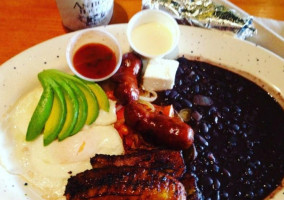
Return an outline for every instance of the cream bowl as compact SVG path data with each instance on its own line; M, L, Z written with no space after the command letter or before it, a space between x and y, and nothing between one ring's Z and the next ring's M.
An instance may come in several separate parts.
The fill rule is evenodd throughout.
M122 59L122 52L119 44L116 38L112 35L106 31L98 29L88 29L81 31L74 35L70 40L67 46L66 53L66 55L67 63L69 67L75 75L85 80L89 81L93 81L97 82L105 80L111 77L119 69ZM116 58L116 60L115 67L107 74L99 78L92 78L85 75L84 75L77 70L74 65L74 56L77 51L83 46L89 44L101 44L107 47L111 50L112 50Z
M158 10L149 9L147 10L143 10L135 14L130 20L127 27L127 38L130 45L133 50L137 53L144 57L149 58L160 58L165 56L173 52L177 47L179 40L180 36L180 32L179 27L175 19L170 15L162 11Z

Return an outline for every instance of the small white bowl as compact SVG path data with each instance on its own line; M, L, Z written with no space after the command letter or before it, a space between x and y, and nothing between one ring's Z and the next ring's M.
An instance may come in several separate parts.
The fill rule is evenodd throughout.
M122 52L119 44L115 37L109 33L105 31L97 29L86 29L73 36L70 40L67 46L66 53L66 57L68 65L74 74L79 77L85 80L89 81L93 81L97 82L105 80L109 78L116 73L116 72L119 68L121 64L122 58ZM73 63L73 59L74 55L80 47L81 47L87 44L91 44L92 43L97 43L102 44L110 48L114 53L116 57L116 65L113 71L109 74L108 75L101 78L96 79L87 77L78 72L75 68Z
M128 41L132 49L139 54L144 57L149 58L161 58L171 53L175 50L176 50L179 40L180 36L180 32L179 27L175 19L170 15L163 11L151 9L146 9L148 10L143 10L135 14L130 20L128 24L127 31L127 35ZM167 49L162 52L158 54L152 54L143 50L139 49L133 40L133 36L132 34L135 29L136 28L143 25L149 24L152 23L157 23L167 28L170 34L172 41L171 45ZM149 47L151 48L156 47L157 43L156 41L150 43L154 46ZM146 35L145 34L145 38L140 37L142 41L143 39L144 41L148 39ZM156 33L151 32L154 34Z

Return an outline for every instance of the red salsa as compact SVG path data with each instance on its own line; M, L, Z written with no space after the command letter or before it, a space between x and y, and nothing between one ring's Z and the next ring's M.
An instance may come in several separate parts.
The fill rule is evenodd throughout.
M85 45L81 47L76 51L73 59L73 63L76 70L81 74L89 78L93 78L97 79L102 78L110 74L115 69L116 63L116 57L114 52L108 47L102 44L96 43L91 43Z

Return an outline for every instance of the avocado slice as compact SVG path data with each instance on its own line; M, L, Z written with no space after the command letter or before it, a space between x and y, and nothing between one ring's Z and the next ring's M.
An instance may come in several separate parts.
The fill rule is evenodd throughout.
M103 109L104 111L109 112L109 106L110 106L108 97L107 96L103 89L97 83L84 80L79 77L75 76L74 77L80 80L86 84L91 90L95 95L97 97L98 105L99 103L99 108Z
M90 82L86 82L87 85L95 95L97 98L98 103L100 108L107 112L109 112L109 106L110 108L109 100L106 94L102 88L96 83Z
M44 146L46 146L56 139L61 141L69 136L73 135L80 131L85 124L92 124L97 118L99 114L99 104L96 95L96 93L104 95L107 102L100 101L100 103L104 109L109 110L109 103L106 95L98 84L85 82L73 76L54 69L48 69L50 70L45 70L39 73L38 77L44 89L39 102L30 121L25 140L30 141L34 139L43 132L44 138ZM87 83L91 86L90 88Z
M46 70L41 73L47 74L45 75L50 77L49 78L53 79L56 83L58 83L63 90L64 98L65 96L67 110L66 115L66 119L64 125L62 129L58 135L58 140L61 141L68 137L71 133L75 127L79 114L79 102L74 91L66 81L66 80L57 74L53 73L50 73L50 70Z
M44 146L46 146L56 139L63 127L66 119L67 108L66 103L63 92L58 84L52 79L48 76L43 73L42 75L49 85L50 85L54 92L54 96L52 109L49 117L47 121L46 122L43 132L44 140Z
M74 128L71 133L70 136L75 134L77 133L82 129L86 122L88 114L88 105L87 100L84 94L76 84L71 80L67 78L64 79L67 83L72 89L74 91L75 95L78 100L79 104L79 112L78 114L77 121Z
M38 77L43 87L43 92L38 103L29 123L26 135L26 141L31 141L38 137L42 132L51 112L53 104L54 94L52 89L48 83L43 79L41 74L39 74Z
M79 114L79 102L76 97L75 93L72 89L66 82L65 80L59 78L59 80L57 77L57 81L63 89L64 95L66 101L67 111L65 123L62 129L58 135L58 140L61 141L68 137L71 133L75 127Z
M80 84L78 85L81 90L84 94L87 100L88 106L88 114L86 122L86 124L90 125L91 124L97 119L99 112L99 105L96 97L92 91L86 86Z
M92 91L86 84L84 81L71 75L67 74L55 69L48 69L50 70L45 70L49 73L54 74L61 77L67 79L65 80L71 81L78 86L81 91L82 91L86 98L88 106L88 114L86 122L86 124L90 125L91 124L96 120L99 114L99 106L98 101L95 94Z

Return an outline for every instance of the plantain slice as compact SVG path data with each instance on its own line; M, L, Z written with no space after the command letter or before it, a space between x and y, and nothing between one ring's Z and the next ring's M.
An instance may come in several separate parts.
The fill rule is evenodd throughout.
M50 115L52 109L53 103L54 94L52 89L48 83L42 78L40 73L38 77L43 87L43 92L38 103L29 123L26 135L26 139L27 141L31 141L35 139L41 134L46 122L48 119Z

